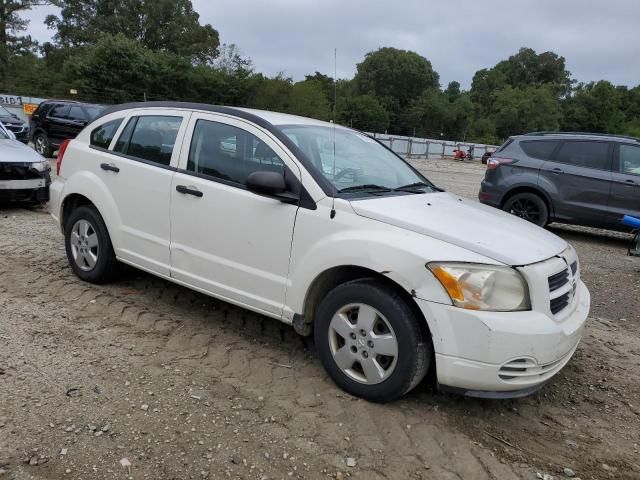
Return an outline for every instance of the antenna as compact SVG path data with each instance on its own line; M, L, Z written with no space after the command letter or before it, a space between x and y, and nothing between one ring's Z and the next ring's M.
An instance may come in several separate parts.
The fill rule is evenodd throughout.
M332 176L335 180L336 145L336 131L337 109L337 48L334 48L334 94L333 117L333 155ZM332 202L332 208L330 214L330 218L332 219L336 216L335 205L335 195Z

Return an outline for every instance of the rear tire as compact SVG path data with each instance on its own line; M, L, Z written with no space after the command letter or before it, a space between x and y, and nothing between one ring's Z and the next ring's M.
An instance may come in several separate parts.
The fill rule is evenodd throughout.
M92 283L104 283L113 279L118 271L118 265L106 226L101 216L94 206L81 206L71 212L65 224L65 244L67 257L72 270L80 279Z
M33 141L36 152L46 158L51 158L53 155L53 150L46 134L42 133L37 133L39 134L34 135Z
M548 224L549 218L549 211L545 201L538 194L527 192L522 192L509 197L502 207L504 211L512 214L537 225L544 228Z
M330 292L317 306L314 333L316 346L321 362L329 375L337 385L350 394L375 402L388 402L403 396L421 382L428 370L432 356L431 342L423 335L420 325L424 320L417 317L414 310L404 297L379 280L375 279L360 279L340 285Z

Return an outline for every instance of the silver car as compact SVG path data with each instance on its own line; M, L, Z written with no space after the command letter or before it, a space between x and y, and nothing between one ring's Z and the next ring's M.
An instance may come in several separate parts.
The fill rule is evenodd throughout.
M49 201L49 186L51 182L49 161L40 155L31 148L15 139L15 135L0 123L0 202L9 201L19 201L40 204Z

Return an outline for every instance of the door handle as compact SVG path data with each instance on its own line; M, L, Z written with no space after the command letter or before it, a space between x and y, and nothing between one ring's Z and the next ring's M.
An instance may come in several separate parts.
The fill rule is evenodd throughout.
M179 193L188 195L192 195L199 198L203 196L203 192L202 192L194 187L188 187L184 185L178 185L177 184L176 189Z
M626 181L625 179L625 183L631 185L636 185L636 182L635 181L631 179L627 179Z
M552 173L557 174L561 174L565 172L561 169L556 167L551 170Z
M114 173L118 173L120 170L118 167L112 164L102 163L100 166L102 170L116 172Z

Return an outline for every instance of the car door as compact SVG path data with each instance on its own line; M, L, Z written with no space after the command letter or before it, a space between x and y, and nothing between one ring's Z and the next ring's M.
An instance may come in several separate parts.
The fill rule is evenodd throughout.
M47 134L50 140L56 144L61 143L61 140L68 138L67 130L68 116L70 108L70 104L57 104L49 110L44 126L47 131Z
M80 132L88 123L88 119L84 110L80 106L76 105L71 105L67 117L68 122L65 127L65 138L75 138Z
M170 191L172 177L177 167L181 143L190 114L182 110L162 109L132 111L121 122L110 149L99 148L111 124L98 127L91 132L92 149L99 158L95 162L97 173L105 184L116 206L119 218L116 251L117 256L124 261L166 277L170 277Z
M612 176L611 193L609 201L609 209L608 222L610 226L620 228L620 224L621 220L624 215L630 215L640 218L640 145L636 144L631 144L621 143L616 146L614 154L614 166Z
M599 226L605 225L612 174L611 165L613 146L610 142L590 140L566 140L555 152L552 159L543 163L540 169L538 183L551 197L554 217L565 222Z
M227 300L276 316L281 315L285 296L293 231L298 206L249 192L245 185L246 178L252 172L265 170L283 172L288 181L300 182L300 171L294 160L288 156L283 147L267 133L248 122L215 114L193 113L182 149L180 168L173 178L171 193L171 249L172 275L175 279Z

